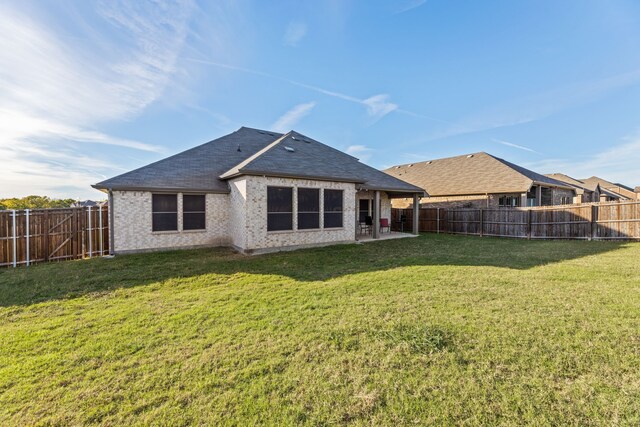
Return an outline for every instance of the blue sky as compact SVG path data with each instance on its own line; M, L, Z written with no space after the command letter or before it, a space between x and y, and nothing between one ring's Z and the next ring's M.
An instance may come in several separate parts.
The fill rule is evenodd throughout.
M542 173L563 172L579 178L597 175L634 186L640 184L640 1L455 1L433 0L363 1L334 0L265 2L261 1L67 1L0 1L0 182L0 197L44 194L57 197L102 198L89 184L146 164L246 126L284 131L293 129L353 154L376 168L484 150Z

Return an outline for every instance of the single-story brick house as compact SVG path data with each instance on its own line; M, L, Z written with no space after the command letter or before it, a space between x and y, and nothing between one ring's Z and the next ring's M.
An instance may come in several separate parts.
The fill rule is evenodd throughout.
M589 181L587 182L573 178L565 174L559 173L554 173L552 174L546 174L547 177L555 179L576 187L579 197L576 203L601 202L608 202L624 200L624 198L619 194L602 187L601 187L599 183L595 181Z
M419 187L425 190L429 197L421 202L423 207L469 207L480 208L540 206L570 204L574 202L579 192L576 187L532 171L484 152L400 165L387 168L385 172ZM408 199L393 200L393 207L405 208L411 205L412 201Z
M612 182L596 176L592 176L592 177L579 180L589 185L599 185L603 189L614 193L618 195L620 200L640 200L640 192L636 191L632 188L623 184L617 183Z
M283 134L243 127L237 131L170 157L99 183L92 186L108 193L111 222L111 245L114 253L120 253L179 248L230 246L244 253L249 253L357 241L359 232L359 221L364 211L379 225L381 218L391 218L391 199L400 197L418 199L425 194L422 189L364 164L354 157L294 131ZM372 229L372 238L378 238L380 230L376 225ZM412 231L417 234L417 220Z

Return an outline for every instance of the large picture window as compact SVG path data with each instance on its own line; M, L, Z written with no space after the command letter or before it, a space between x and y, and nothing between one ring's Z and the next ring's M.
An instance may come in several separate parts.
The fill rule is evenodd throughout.
M343 227L343 190L334 190L324 189L324 228L338 228Z
M269 186L267 189L267 231L292 230L293 218L292 188L288 187L273 187Z
M183 230L204 230L206 227L206 204L205 195L183 195Z
M318 229L320 226L320 190L311 188L298 188L298 229Z
M177 204L177 194L152 194L152 231L177 231L177 217L178 213Z

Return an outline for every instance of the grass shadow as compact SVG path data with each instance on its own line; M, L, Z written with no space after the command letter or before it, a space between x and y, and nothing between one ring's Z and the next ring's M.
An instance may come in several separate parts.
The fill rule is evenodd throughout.
M351 274L387 270L400 267L445 265L466 266L487 266L525 270L539 266L603 253L621 248L630 243L595 241L530 241L511 239L468 237L440 234L424 234L417 238L391 240L361 244L342 245L254 256L243 256L226 249L208 249L164 252L118 256L112 259L103 258L36 265L28 268L7 269L0 271L0 306L27 305L51 300L73 298L87 294L150 284L174 278L183 278L212 273L230 275L240 273L286 276L298 281L320 281Z

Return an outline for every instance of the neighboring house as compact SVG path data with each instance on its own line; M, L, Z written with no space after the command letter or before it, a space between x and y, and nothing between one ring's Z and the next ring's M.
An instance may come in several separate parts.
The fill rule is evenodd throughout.
M576 201L578 203L601 202L619 201L622 197L616 193L601 187L598 182L585 182L561 173L554 173L552 174L546 174L546 176L569 184L576 187L577 195L579 196Z
M412 197L417 200L424 194L421 189L366 165L354 157L293 131L283 134L243 127L235 132L178 154L94 185L109 194L112 244L115 253L192 247L230 246L245 253L356 241L359 228L357 218L365 207L377 225L380 218L391 218L391 198ZM378 237L379 227L373 227L373 238ZM413 230L417 234L417 220Z
M423 201L422 206L443 207L516 207L572 204L577 194L576 187L529 170L484 152L472 154L395 166L385 170L389 174L422 188L428 193L429 198ZM393 202L394 207L406 207L411 205L411 201L406 199Z
M614 183L598 177L593 175L592 177L584 179L579 180L583 182L589 184L599 184L601 188L608 190L617 194L620 196L621 200L640 200L640 193L636 192L632 188L622 184L618 183Z

